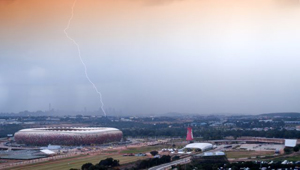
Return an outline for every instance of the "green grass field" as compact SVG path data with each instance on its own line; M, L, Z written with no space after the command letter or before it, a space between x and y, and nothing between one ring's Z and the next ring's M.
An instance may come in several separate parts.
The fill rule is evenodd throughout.
M115 150L111 150L107 151L102 151L102 153L117 153L119 151Z
M121 151L122 154L131 153L135 154L136 153L144 153L149 152L154 150L158 151L162 149L163 148L164 148L163 146L159 145L157 146L149 146L138 148L129 148L126 150Z
M111 157L115 159L120 160L120 164L124 164L136 161L141 159L145 159L147 157L124 157L120 155L108 155L110 156L104 155L96 155L92 157L86 156L80 156L69 158L52 161L28 165L19 167L11 168L10 170L58 170L68 170L71 168L75 168L80 169L83 164L89 162L95 164L100 162L98 161L105 159L109 157Z

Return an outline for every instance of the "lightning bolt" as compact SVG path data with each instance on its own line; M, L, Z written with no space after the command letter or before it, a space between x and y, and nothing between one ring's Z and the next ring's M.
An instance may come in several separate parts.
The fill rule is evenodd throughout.
M78 0L74 0L72 7L71 17L69 18L67 26L64 30L64 32L67 38L72 41L75 46L77 47L78 55L79 58L84 68L85 74L85 75L87 79L91 84L99 96L100 102L101 106L100 104L101 109L104 114L105 117L106 115L106 113L104 109L104 104L102 99L102 95L101 93L96 86L89 77L88 75L87 68L87 67L82 58L81 53L80 47L78 43L72 38L69 35L67 31L69 29L71 21L72 21L74 14L74 8L77 1Z

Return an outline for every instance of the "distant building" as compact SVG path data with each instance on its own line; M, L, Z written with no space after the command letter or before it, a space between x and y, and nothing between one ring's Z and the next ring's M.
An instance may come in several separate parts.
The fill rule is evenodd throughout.
M120 121L127 122L131 122L133 120L125 118L121 118Z
M60 121L60 118L54 118L50 117L45 120L49 121Z
M265 129L261 128L252 128L252 130L257 131L263 131Z
M204 122L200 123L195 122L191 123L191 126L204 126L208 124Z
M230 126L228 127L232 126L230 127L235 126L237 125L234 123L224 123L224 126Z
M0 124L5 124L6 122L6 120L4 119L0 119Z
M266 120L259 120L259 122L265 122L265 123L269 122L273 122L273 120L272 119L268 119Z
M300 121L284 121L285 124L300 124Z
M22 124L22 122L16 121L10 121L5 124Z
M28 125L36 124L36 122L23 122L23 124Z
M250 137L244 136L242 137L238 137L237 140L242 140L248 143L272 143L281 144L285 144L285 141L289 139L279 138L272 138L256 137ZM297 142L295 143L300 143L300 139L299 142L297 139L293 139Z

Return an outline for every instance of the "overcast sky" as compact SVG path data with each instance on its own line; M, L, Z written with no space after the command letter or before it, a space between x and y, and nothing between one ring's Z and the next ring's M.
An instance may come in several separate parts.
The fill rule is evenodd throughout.
M298 0L105 0L78 0L74 9L74 17L68 31L70 36L75 39L80 46L83 59L87 66L89 76L102 93L105 109L114 108L128 114L157 114L172 112L208 114L215 113L232 113L255 114L269 112L300 111L300 6ZM63 32L71 15L72 0L0 0L0 112L10 112L47 110L50 102L54 109L67 110L97 110L100 106L99 97L85 77L83 66L79 60L76 48Z

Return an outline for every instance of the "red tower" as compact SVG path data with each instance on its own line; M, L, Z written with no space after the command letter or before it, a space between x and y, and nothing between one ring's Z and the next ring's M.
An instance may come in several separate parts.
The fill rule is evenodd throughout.
M187 135L186 140L188 141L192 141L193 140L193 136L192 129L193 128L189 127L187 129Z

